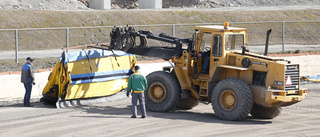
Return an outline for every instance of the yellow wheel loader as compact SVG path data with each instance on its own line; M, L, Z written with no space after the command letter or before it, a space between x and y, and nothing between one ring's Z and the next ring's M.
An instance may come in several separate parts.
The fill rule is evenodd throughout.
M228 120L242 120L246 118L249 113L255 118L263 118L270 119L279 115L281 110L280 107L291 105L301 101L307 96L307 89L301 88L299 76L300 69L299 64L292 64L286 60L268 57L267 54L268 41L271 30L268 30L265 55L261 55L248 52L245 46L248 40L247 30L243 28L230 27L227 22L221 26L196 26L193 37L185 39L170 36L163 33L159 34L141 30L137 31L132 27L114 27L110 35L112 40L108 49L116 49L125 51L129 53L146 56L159 57L172 62L172 66L164 67L162 71L158 71L151 73L147 76L147 81L149 86L145 93L147 108L152 111L164 112L176 109L190 109L198 104L199 101L211 103L215 114L221 119ZM169 47L153 46L147 46L148 39L158 40L169 43Z

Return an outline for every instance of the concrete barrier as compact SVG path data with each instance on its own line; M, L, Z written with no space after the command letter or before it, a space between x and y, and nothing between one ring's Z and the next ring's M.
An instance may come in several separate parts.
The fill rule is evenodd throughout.
M20 74L11 74L7 75L0 75L0 84L2 85L0 91L0 106L10 105L23 103L23 102L25 91L24 85L20 82L21 76ZM31 98L31 102L38 102L42 96L42 91L46 85L48 81L48 76L50 75L51 71L47 71L43 72L35 73L35 81L36 85L33 86L32 91ZM163 66L167 66L171 65L167 62L160 61L162 62L157 62L153 63L147 62L138 63L138 64L141 68L141 73L145 76L154 71L161 71Z
M0 105L10 105L19 103L23 103L24 93L25 95L25 89L23 83L20 82L21 76L20 74L14 74L10 75L4 75L0 76L0 82L2 86L1 85L0 96ZM35 73L35 83L37 84L32 87L31 98L31 102L34 102L39 101L39 100L42 96L42 91L45 86L47 82L48 77L50 73L50 71L46 71L46 72Z
M0 106L9 105L20 103L23 103L24 93L25 95L25 90L23 85L20 81L21 74L10 74L8 75L0 75L0 82L1 86L0 93ZM319 75L320 73L320 69L318 69L318 66L320 66L320 55L305 55L303 56L282 56L281 58L287 59L288 60L293 62L291 63L299 63L300 65L300 75ZM37 85L33 86L31 97L31 102L35 102L39 100L42 96L42 91L46 84L48 80L47 80L50 73L50 71L47 71L43 72L35 73L35 80L36 84ZM157 62L153 63L149 62L141 62L137 64L141 67L141 73L146 76L147 75L152 72L157 71L162 71L162 67L165 66L169 66L171 65L167 62Z

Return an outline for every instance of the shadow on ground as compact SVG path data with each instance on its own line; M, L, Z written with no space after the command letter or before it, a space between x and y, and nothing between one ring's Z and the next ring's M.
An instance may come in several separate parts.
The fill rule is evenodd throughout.
M250 116L248 116L246 120L240 121L229 121L221 120L213 113L205 113L193 112L192 109L190 110L179 110L168 112L157 112L147 111L147 118L158 118L162 119L181 120L186 120L199 122L208 123L214 123L233 124L246 125L267 124L271 124L272 122L271 120L255 119L254 119ZM123 115L127 115L128 120L129 119L131 115L131 104L130 106L122 107L102 106L95 106L83 107L82 110L83 111L90 114L115 115L113 116L121 115L121 118L123 118ZM115 117L105 116L94 116L92 117L103 118L113 118ZM139 110L139 106L138 108L138 117L140 113Z

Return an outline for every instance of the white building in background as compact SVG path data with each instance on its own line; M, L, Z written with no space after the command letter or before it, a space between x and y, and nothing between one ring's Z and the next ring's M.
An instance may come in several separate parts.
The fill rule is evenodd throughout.
M140 9L162 9L162 0L138 0L139 8Z
M94 9L100 9L102 10L107 9L111 9L111 0L88 0L89 6L89 8Z
M139 8L140 9L162 9L162 0L138 0ZM111 0L88 0L89 8L94 9L101 9L99 10L111 9Z

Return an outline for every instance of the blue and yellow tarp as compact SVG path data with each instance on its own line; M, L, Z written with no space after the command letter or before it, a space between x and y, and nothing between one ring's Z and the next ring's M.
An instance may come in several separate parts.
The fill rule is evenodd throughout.
M302 80L314 82L320 82L320 75L314 75L312 76L302 76L300 77Z
M45 101L53 99L54 101L51 103L55 103L58 98L65 100L99 97L111 95L116 93L126 88L129 76L129 71L133 71L132 70L136 63L136 59L134 55L126 53L122 51L93 50L84 50L79 52L72 52L68 53L64 52L63 53L49 77L48 82L44 89L42 93L44 97L43 97L42 101L46 102Z

